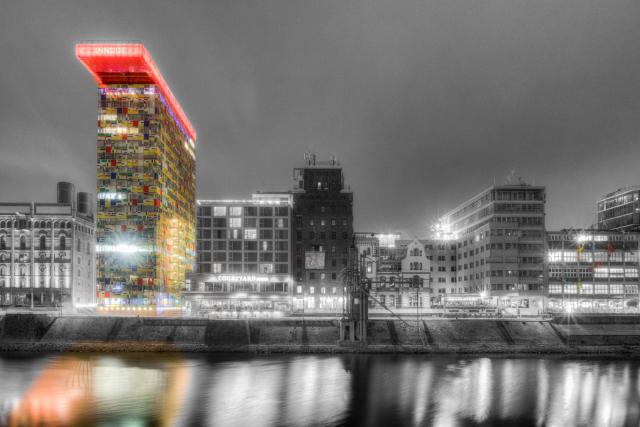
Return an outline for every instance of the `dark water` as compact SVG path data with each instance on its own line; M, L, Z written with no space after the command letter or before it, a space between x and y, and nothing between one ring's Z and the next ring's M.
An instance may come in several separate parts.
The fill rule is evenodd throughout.
M238 355L213 357L175 354L103 355L66 354L51 356L0 356L0 424L14 426L42 425L157 426L208 426L352 425L404 426L421 425L452 426L528 426L569 426L578 425L615 426L640 425L640 363L628 361L466 358L446 357L431 358L419 355L304 356L251 357Z

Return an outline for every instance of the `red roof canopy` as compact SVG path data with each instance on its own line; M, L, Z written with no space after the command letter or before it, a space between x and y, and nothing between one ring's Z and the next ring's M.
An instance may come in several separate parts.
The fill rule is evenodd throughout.
M162 95L179 124L190 138L195 142L197 136L196 132L153 61L149 53L141 43L113 43L107 44L89 43L76 45L76 56L85 66L95 79L99 85L120 84L154 84L158 86Z

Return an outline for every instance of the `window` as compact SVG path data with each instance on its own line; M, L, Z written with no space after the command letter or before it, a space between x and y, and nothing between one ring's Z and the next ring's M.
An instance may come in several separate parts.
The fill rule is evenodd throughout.
M302 286L298 285L296 288L297 293L300 294L302 293Z
M310 290L310 294L314 294L315 292L315 288L316 287L312 286L308 289Z
M213 213L215 217L225 217L226 215L226 209L228 209L224 206L217 206L213 208Z
M60 236L59 241L59 249L62 250L66 250L66 238L63 234L63 236Z
M220 263L214 263L213 266L213 273L221 273L222 271L222 264Z
M19 244L20 250L26 250L26 238L23 234L20 238Z
M230 216L241 216L242 214L242 207L231 207L230 210Z
M274 266L272 263L264 264L266 263L261 263L259 269L260 269L260 273L265 274L272 274L274 271Z
M326 289L325 287L321 287L320 292L322 294L326 294Z
M261 228L272 228L273 226L273 219L271 218L260 218L259 223Z
M244 229L244 239L247 240L253 240L257 239L257 230L255 229Z
M45 250L46 248L46 239L45 235L41 235L39 239L39 246L40 250Z
M242 219L240 218L230 218L230 227L233 228L240 228L242 225Z
M227 225L226 217L224 218L213 218L212 224L214 228L225 228Z

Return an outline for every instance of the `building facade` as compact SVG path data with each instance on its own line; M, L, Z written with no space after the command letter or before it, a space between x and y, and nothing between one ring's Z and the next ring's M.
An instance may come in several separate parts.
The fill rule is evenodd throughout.
M101 306L117 309L123 305L148 309L162 305L178 305L180 294L185 286L185 273L191 271L195 260L195 147L196 133L147 51L142 44L78 44L76 48L76 55L94 77L99 86L97 150L97 277Z
M303 167L294 169L293 212L293 232L291 242L293 261L293 277L295 281L293 296L294 312L328 312L337 313L343 311L344 295L344 273L348 263L349 249L352 244L353 224L353 193L345 187L342 168L334 158L327 161L317 161L315 155L307 153Z
M354 238L360 260L361 269L364 271L369 292L369 313L419 314L430 308L432 299L433 285L432 277L433 267L425 248L425 244L418 240L400 240L400 234L355 233Z
M602 230L625 231L640 231L640 186L633 186L620 189L606 195L597 202L597 229Z
M548 278L549 312L637 312L639 283L638 266L638 252L640 233L593 230L564 230L548 233Z
M250 200L198 200L197 205L197 272L187 274L188 289L184 294L186 310L189 315L223 317L264 317L284 315L291 313L291 295L292 289L290 243L290 234L292 203L290 194L284 193L254 194Z
M90 194L81 192L76 195L73 185L68 183L58 183L58 194L57 203L0 203L0 305L4 307L47 307L68 310L94 306L96 299L95 274L95 229L93 215L93 203Z
M515 185L497 185L490 187L469 199L442 217L437 228L441 237L456 243L456 289L471 304L476 304L470 298L506 311L524 314L538 314L544 311L545 279L545 188L522 183Z

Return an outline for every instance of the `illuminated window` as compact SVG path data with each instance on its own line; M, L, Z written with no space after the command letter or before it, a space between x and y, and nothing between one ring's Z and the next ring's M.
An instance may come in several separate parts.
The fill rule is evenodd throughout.
M270 263L268 264L261 263L263 264L260 264L260 273L265 274L272 274L274 269L274 265Z
M548 261L552 263L562 261L562 251L549 251L548 254Z
M213 266L213 273L221 273L222 271L222 264L220 263L214 263Z
M315 292L315 288L316 287L312 286L308 289L310 290L310 294L314 294Z
M325 273L321 273L320 275L320 279L323 280L324 280L326 276Z
M326 289L325 287L321 287L321 294L326 294Z
M217 206L213 208L214 216L220 217L222 216L226 216L226 207L222 206Z
M253 240L257 239L257 230L255 229L245 229L244 232L244 239L247 240Z
M230 216L241 216L242 214L242 207L231 207L230 210Z
M607 285L605 284L596 284L595 287L594 293L597 294L607 294L608 292Z
M337 293L337 288L335 287L332 288L332 293L335 294Z
M229 223L231 228L240 228L242 225L242 218L230 218Z
M562 292L562 285L558 284L550 284L549 287L549 294L561 294Z
M298 294L301 294L302 292L302 286L297 286L297 288L296 289Z
M610 293L613 294L622 294L624 293L624 289L623 285L619 284L613 284L611 285L610 286Z

